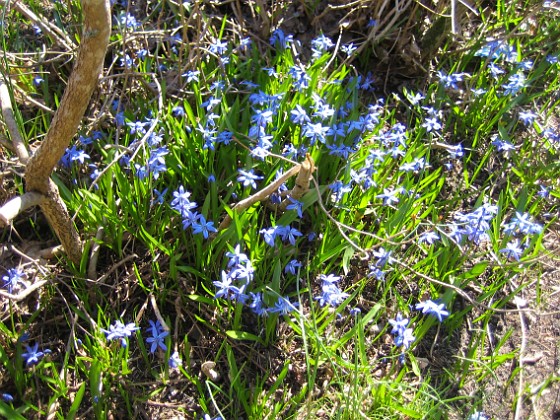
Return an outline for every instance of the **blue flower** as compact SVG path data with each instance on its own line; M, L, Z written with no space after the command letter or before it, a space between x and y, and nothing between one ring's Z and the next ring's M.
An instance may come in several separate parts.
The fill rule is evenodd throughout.
M424 124L423 122L422 127L426 128L427 133L428 132L440 130L442 127L439 121L436 117L432 117L430 118L426 118Z
M331 39L322 34L317 38L311 41L312 50L313 54L311 55L315 58L318 58L325 52L333 47L334 45Z
M306 72L304 68L300 65L296 65L291 67L288 73L294 80L294 86L296 90L300 91L309 87L309 83L311 80L310 76Z
M284 269L285 274L286 273L289 273L293 275L296 275L297 269L302 267L302 264L298 261L295 259L293 259L287 263Z
M386 205L390 205L399 203L399 198L395 196L401 191L398 189L388 188L390 189L384 188L383 193L376 196L376 198L382 198L383 200L383 204Z
M459 244L465 236L470 241L477 245L490 239L488 232L490 229L490 224L498 210L497 206L486 203L469 213L457 213L455 218L461 225L457 226L452 224L450 227L451 231L447 235L452 239Z
M65 153L59 162L66 167L71 167L72 163L77 161L84 165L86 159L90 159L90 156L82 150L77 149L75 145L71 147L66 149Z
M127 343L126 338L131 336L132 333L140 329L133 323L123 324L121 321L117 320L114 324L109 326L109 330L101 329L101 331L106 335L106 339L109 341L120 339L122 347L126 347Z
M323 282L321 286L322 294L313 298L319 301L320 306L331 305L332 307L336 307L342 303L345 299L349 297L349 294L344 292L335 284L327 282Z
M539 190L537 193L538 196L544 199L546 199L550 197L550 189L547 187L543 185L541 185L539 186Z
M423 233L418 237L418 243L421 244L425 243L431 245L432 245L441 238L439 236L436 232L432 231L427 231Z
M297 104L296 104L295 108L290 112L290 117L291 121L297 124L303 125L311 121L306 111L301 105Z
M228 45L226 41L217 40L209 46L209 51L212 53L222 56L227 52L227 49Z
M273 313L277 313L281 315L286 315L295 310L298 305L298 303L297 302L291 303L289 299L281 296L279 296L277 301L274 307L269 309L268 312Z
M233 251L234 252L229 251L225 254L229 259L228 263L228 267L236 266L248 263L250 261L249 260L248 256L244 253L240 252L240 246L241 245L237 244Z
M546 58L547 63L552 64L550 65L556 64L560 61L559 60L558 56L554 55L547 55Z
M388 264L391 265L394 261L392 257L391 256L393 251L388 251L383 248L384 247L379 247L378 251L373 251L372 254L377 260L374 265L382 269Z
M182 77L185 77L188 84L189 83L193 81L198 82L199 82L199 79L200 71L196 71L190 70L183 74L182 73Z
M409 323L409 319L407 318L403 318L400 312L396 315L396 319L389 319L389 322L392 327L391 334L396 335L403 335Z
M30 366L39 362L41 358L48 354L52 352L48 349L43 350L45 351L38 351L38 343L35 343L35 345L31 347L28 345L26 345L26 352L21 355L25 362L26 362L26 366Z
M139 26L139 24L134 16L129 13L122 12L119 18L119 23L127 28L135 28Z
M289 197L289 199L291 203L287 206L286 207L287 210L295 210L297 213L299 218L303 218L302 210L303 212L303 202L296 200L291 197Z
M152 203L157 204L163 204L165 201L165 196L167 193L168 189L166 188L162 191L161 192L158 190L154 188L153 190L153 194L154 198L153 197Z
M183 117L185 115L185 111L183 107L181 106L175 106L172 110L172 115L177 118Z
M18 284L25 286L24 278L25 274L17 268L12 268L7 271L7 275L2 277L3 282L2 287L6 289L11 295Z
M412 333L414 329L410 328L406 328L402 333L398 335L394 338L394 342L397 347L403 346L404 349L408 349L410 346L415 340L415 338Z
M508 83L502 86L504 90L504 95L513 95L517 93L521 88L525 87L525 76L521 73L511 75L508 79Z
M245 171L240 169L239 172L240 174L237 179L240 182L242 182L244 187L250 186L254 189L256 189L257 185L255 181L260 180L264 179L263 178L262 176L254 175L253 170L247 171Z
M134 63L132 58L128 55L130 54L125 54L125 56L120 58L120 66L125 68L127 69L131 68Z
M150 325L147 329L152 335L152 337L148 337L145 341L149 344L151 344L150 353L155 353L159 346L160 350L166 351L167 347L165 344L164 340L169 334L169 332L164 330L159 320L158 319L155 323L151 320L149 320Z
M357 47L352 43L348 43L350 44L345 44L340 47L340 51L346 54L348 57L352 55L357 49Z
M533 234L540 234L544 228L539 224L532 220L532 216L528 213L516 212L514 217L511 219L510 223L506 224L503 231L507 234L522 234L526 235Z
M169 152L166 146L162 147L151 150L150 155L148 159L148 170L151 172L154 179L158 179L160 173L165 172L167 168L164 156L166 156Z
M349 309L349 314L352 316L356 316L361 313L361 309L357 307L356 307Z
M489 71L491 75L494 79L496 79L501 75L505 73L505 72L501 67L494 63L490 63L488 66Z
M267 316L269 311L268 310L264 305L262 294L261 292L255 293L250 292L249 295L251 302L248 306L253 312L254 313L259 316Z
M438 303L437 301L428 300L419 303L414 307L418 310L421 310L423 314L428 314L436 317L440 323L445 318L449 316L449 312L447 311L444 303Z
M483 412L477 411L473 412L466 420L488 420L491 418Z
M447 75L446 73L442 71L438 71L437 73L440 83L441 83L447 88L456 89L454 90L459 89L457 83L463 80L463 77L466 75L463 73L456 73Z
M227 272L222 270L221 275L221 281L213 281L214 286L218 289L215 294L215 298L219 298L222 297L228 299L233 293L235 287L233 283L233 279L229 276Z
M198 220L192 222L193 234L197 234L201 233L206 240L209 236L209 232L217 232L217 229L213 226L215 222L211 221L207 221L203 215L199 215Z
M7 393L0 393L0 398L7 403L11 403L14 401L14 397L11 394Z
M148 55L149 51L145 49L141 49L139 50L138 50L136 55L140 60L144 61L145 59Z
M265 229L260 230L259 232L263 235L265 243L271 247L275 247L275 239L277 234L276 232L276 228L272 227L271 228Z
M276 29L272 34L269 40L271 46L273 46L280 49L286 49L289 44L293 42L293 35L289 34L290 35L285 35L283 31L280 29Z
M532 124L537 117L537 114L531 111L520 111L518 115L519 120L526 126L528 126Z
M351 147L343 144L338 145L336 144L332 144L330 145L326 145L329 150L329 155L332 155L340 157L345 159L347 161L348 157L352 150Z
M506 248L500 249L499 253L500 252L503 253L508 259L513 260L519 261L523 253L523 249L520 245L520 244L519 240L515 240L507 243Z
M171 355L168 361L168 366L172 369L176 369L182 366L182 360L180 357L179 353L176 351L174 351Z
M127 122L126 124L130 129L130 134L137 134L138 136L142 136L147 133L146 132L146 127L150 125L150 122L134 121L136 122Z
M352 187L350 183L348 184L344 184L341 180L337 180L328 186L332 191L331 199L335 202L339 202L345 194L351 191L352 191Z
M320 122L314 123L308 122L303 128L303 135L310 139L310 144L313 145L318 141L324 144L326 143L326 136L330 130L328 126L323 126Z
M238 281L243 280L245 284L249 283L253 280L254 274L254 269L250 261L246 261L245 265L237 265L229 274L230 277Z
M333 274L326 275L322 274L321 273L320 278L321 282L327 284L335 284L342 278L339 276L337 276Z
M177 211L184 216L189 214L192 210L198 206L196 202L192 202L189 200L191 193L185 190L181 184L177 190L173 192L173 199L170 204L172 209Z
M281 236L283 241L288 241L291 245L295 245L296 239L296 237L300 237L303 234L296 229L289 226L289 225L284 227L284 226L279 225L276 227L277 233L277 234Z

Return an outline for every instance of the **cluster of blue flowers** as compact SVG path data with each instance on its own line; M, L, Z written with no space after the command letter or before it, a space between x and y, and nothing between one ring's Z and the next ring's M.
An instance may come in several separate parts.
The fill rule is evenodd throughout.
M392 326L391 333L393 336L393 340L396 347L402 347L402 352L400 356L400 362L404 361L404 352L409 349L411 345L417 338L413 335L413 329L408 327L410 320L409 318L404 318L399 311L395 319L389 319L388 322ZM440 323L450 315L446 308L445 304L438 301L426 300L415 305L415 309L421 311L421 313L430 315L436 318Z
M155 354L158 350L165 353L167 350L167 346L165 340L169 335L169 331L164 329L159 320L155 321L149 320L149 327L145 328L149 335L146 339L146 343L150 346L150 353ZM105 334L107 341L119 340L122 347L127 347L129 338L134 333L141 329L136 324L132 323L125 324L118 320L117 320L112 324L110 325L108 330L101 328L101 331ZM169 367L173 369L178 368L182 365L182 361L177 351L174 351L170 356L168 360Z
M171 208L177 211L182 216L182 226L184 230L192 227L193 234L202 234L205 240L212 233L218 232L212 221L207 221L203 215L193 210L199 206L196 202L190 201L191 192L185 190L181 184L177 190L173 192L173 199L170 204Z
M292 245L296 245L296 239L302 236L301 232L295 228L294 228L289 225L285 226L281 225L276 225L276 226L261 230L260 232L263 236L265 241L269 246L274 247L276 246L276 238L281 238L282 242L286 243L290 243Z
M540 234L543 230L542 225L532 220L532 216L528 213L516 212L508 224L506 223L503 230L505 234L513 238L507 243L505 248L500 249L500 253L504 254L507 259L512 260L519 261L525 250L529 247L531 236ZM524 244L521 243L521 239L524 239Z
M490 237L488 233L491 227L491 222L498 211L498 207L485 202L484 204L469 213L464 213L458 212L454 217L456 223L451 225L448 235L451 238L458 244L462 243L464 238L465 239L477 245L490 240Z
M314 298L319 301L320 306L331 305L329 306L335 307L339 306L345 299L349 297L349 294L341 291L337 284L340 279L339 276L320 274L321 286L322 294Z
M277 296L275 306L267 306L262 292L250 292L247 290L254 277L254 270L249 257L241 251L239 244L234 249L225 253L228 259L227 270L222 270L220 281L214 281L213 283L217 290L215 294L215 298L222 298L242 304L250 308L252 312L259 316L267 316L268 314L275 313L285 315L295 310L298 304L297 302L291 302L288 297ZM300 264L294 260L289 263L286 267L286 272L293 273Z
M114 324L110 325L108 330L101 328L101 331L105 334L108 341L116 340L120 340L122 347L127 347L128 343L127 339L136 331L140 329L133 323L123 324L121 321L117 320Z

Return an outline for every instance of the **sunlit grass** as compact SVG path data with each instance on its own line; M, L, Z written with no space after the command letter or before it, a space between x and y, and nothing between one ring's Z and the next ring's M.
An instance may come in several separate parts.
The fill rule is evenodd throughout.
M433 61L434 71L414 89L397 89L385 97L376 74L371 80L345 61L345 54L315 40L316 57L308 57L308 45L282 44L282 36L265 46L236 35L225 17L196 46L169 36L151 44L144 37L132 42L134 31L151 28L152 21L114 27L111 71L101 83L92 114L55 178L83 236L101 246L96 278L90 278L87 254L79 267L60 262L69 275L28 316L17 310L2 322L0 389L13 394L14 401L0 402L0 412L7 416L79 413L89 417L134 416L137 403L149 407L151 401L178 402L167 394L174 383L184 387L188 405L173 407L190 415L259 418L327 417L332 418L445 418L480 411L485 403L455 392L469 381L482 382L500 365L518 356L515 352L499 353L511 330L487 354L488 326L497 310L503 310L530 281L531 271L544 251L543 238L557 211L559 132L549 124L558 88L558 49L544 40L558 35L557 16L550 20L551 11L539 11L536 35L520 29L516 37L493 44L484 39L502 25L518 25L514 5L499 4L499 12L484 20L480 34L457 49L450 45ZM237 213L232 206L274 182L277 176L302 162L308 154L317 166L299 212L295 202L285 211L263 201ZM63 87L55 79L33 84L34 73L16 69L24 91L54 107ZM30 139L42 136L51 117L45 110L21 124ZM22 53L31 48L16 39L21 28L6 20L4 50ZM152 353L148 320L159 318L168 332ZM116 321L140 327L121 341L103 333ZM52 351L27 367L22 354L35 342ZM37 327L53 310L63 315L46 332ZM415 306L428 300L442 306L424 314ZM407 325L393 331L391 322L402 315ZM530 122L519 121L522 111L536 113ZM213 233L228 213L232 224ZM283 198L296 185L294 178L287 181ZM470 326L468 343L456 338ZM182 360L178 366L168 363L174 354ZM247 177L240 170L254 174L255 189ZM156 29L168 30L171 20Z

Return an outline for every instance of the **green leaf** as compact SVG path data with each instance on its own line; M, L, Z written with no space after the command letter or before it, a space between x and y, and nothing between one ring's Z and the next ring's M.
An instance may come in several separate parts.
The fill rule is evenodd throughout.
M487 267L489 263L488 261L484 261L476 264L469 271L465 273L464 277L468 279L469 278L475 278L479 276L484 272Z
M26 420L26 418L4 402L0 401L0 416L7 419L18 420Z
M225 332L228 336L236 340L241 340L252 341L260 343L262 343L262 342L261 338L253 334L247 332L234 330L229 330Z
M415 357L411 354L409 356L411 367L415 375L419 378L421 377L421 376L420 368Z
M67 420L72 419L74 419L77 411L80 406L81 403L85 392L86 387L86 383L84 382L83 382L76 393L75 396L74 400L66 417Z

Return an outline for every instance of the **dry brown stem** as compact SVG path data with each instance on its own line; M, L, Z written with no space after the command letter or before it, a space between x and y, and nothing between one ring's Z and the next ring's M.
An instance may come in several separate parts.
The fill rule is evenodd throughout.
M290 194L293 198L298 199L308 191L312 173L314 170L314 161L308 153L304 162L296 165L269 185L243 200L237 203L231 210L239 213L244 210L252 206L253 204L267 200L280 186L290 178L298 174L296 181L296 185ZM227 214L219 226L218 231L225 229L230 225L232 218ZM286 205L289 203L282 203Z

